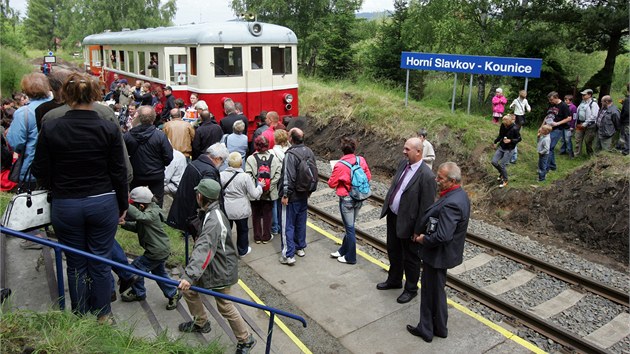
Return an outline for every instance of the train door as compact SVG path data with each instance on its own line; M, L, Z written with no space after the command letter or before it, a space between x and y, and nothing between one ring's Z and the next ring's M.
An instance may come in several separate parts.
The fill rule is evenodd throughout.
M249 61L250 65L245 64L245 78L246 85L245 90L247 98L245 112L250 119L258 115L261 110L271 110L271 108L265 106L263 91L269 90L271 86L271 70L268 61L264 60L264 51L265 47L259 46L251 46L249 53Z
M187 85L189 80L188 76L189 72L187 65L187 56L185 47L165 47L165 57L168 58L168 63L167 84L172 86L179 85Z

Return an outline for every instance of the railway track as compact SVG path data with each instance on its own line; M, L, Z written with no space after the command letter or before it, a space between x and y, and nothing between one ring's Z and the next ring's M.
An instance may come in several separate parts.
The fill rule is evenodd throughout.
M448 272L447 286L459 292L461 298L474 300L507 317L514 326L522 325L531 329L551 340L562 345L567 352L600 353L612 353L608 350L611 339L603 340L604 332L619 331L626 334L629 320L628 307L630 300L628 293L592 279L561 268L543 260L510 248L468 232L466 242L484 250ZM568 329L555 322L552 317L574 306L587 295L600 297L623 307L624 311L613 320L599 329L585 336ZM535 306L528 308L505 299L501 295L513 289L524 289L531 280L542 276L551 277L565 283L566 290L561 292L557 296ZM484 266L488 266L490 262L497 259L517 263L518 272L504 277L504 279L483 287L463 279L467 273ZM315 197L309 200L309 210L319 218L330 224L343 228L339 213L330 211L333 201L324 199L337 199L333 191L322 186ZM361 221L360 215L355 227L357 238L386 254L386 244L383 230L384 220ZM365 202L361 213L367 204L369 210L380 210L384 202L382 197L374 196ZM320 180L327 180L327 176L320 175ZM311 200L319 201L311 205Z

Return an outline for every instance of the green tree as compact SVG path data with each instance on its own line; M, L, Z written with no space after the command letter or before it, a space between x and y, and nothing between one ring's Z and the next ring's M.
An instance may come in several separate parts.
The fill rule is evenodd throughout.
M589 53L598 50L604 50L607 54L602 68L586 82L585 87L599 87L600 97L610 94L616 60L617 56L628 52L621 44L628 38L630 17L629 12L629 5L627 0L591 0L587 1L574 1L579 20L570 27L577 32L575 38L572 42L572 47L582 52Z
M57 49L57 38L63 37L60 22L60 17L64 9L64 0L28 0L27 7L26 19L24 20L25 32L29 44L39 49Z
M257 15L257 19L261 21L286 26L294 31L300 42L298 49L298 62L306 64L303 72L308 75L314 72L320 47L324 41L325 24L332 7L330 0L232 0L231 6L235 13L239 13L252 12ZM362 0L356 0L361 5Z
M400 69L400 58L402 51L408 50L403 40L403 25L407 19L409 6L407 0L395 0L394 5L394 11L389 20L383 23L377 35L377 41L373 43L369 60L369 66L375 78L398 83L404 82L405 78L405 72Z
M329 16L323 37L324 38L321 51L321 58L324 63L320 69L323 76L331 78L343 78L348 76L353 70L354 66L353 61L354 51L352 46L355 41L353 29L356 21L355 13L360 7L361 1L353 0L337 0L331 4L333 7Z
M19 51L23 51L25 43L25 39L23 33L23 27L20 20L20 12L10 7L8 0L2 0L0 3L0 45L12 48Z
M103 32L105 30L119 31L125 28L134 29L164 26L170 26L177 10L175 0L169 0L163 3L159 0L39 0L29 0L26 22L32 38L36 38L43 33L62 38L64 47L71 47L79 43L86 35Z

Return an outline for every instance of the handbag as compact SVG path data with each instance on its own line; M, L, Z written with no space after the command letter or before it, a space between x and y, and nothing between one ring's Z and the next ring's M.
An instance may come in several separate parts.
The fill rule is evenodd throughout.
M43 190L32 191L28 190L27 192L17 194L13 196L6 209L2 218L2 226L15 230L24 232L34 230L51 224L51 208L49 191Z

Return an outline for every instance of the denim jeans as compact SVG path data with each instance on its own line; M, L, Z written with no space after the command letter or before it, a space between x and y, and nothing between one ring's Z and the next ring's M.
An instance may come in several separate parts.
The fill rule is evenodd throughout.
M505 167L510 160L512 155L513 150L506 150L500 147L496 151L494 156L491 162L493 166L497 169L500 174L504 182L508 180L507 170Z
M116 197L113 193L98 196L72 199L63 199L53 198L51 210L51 221L59 241L63 244L111 260L114 238L117 230L119 213ZM73 312L81 314L91 312L99 316L106 315L111 312L110 300L112 289L112 283L111 266L68 252L66 256L68 284Z
M112 250L112 254L111 258L113 261L127 265L129 265L126 254L118 242L114 239ZM112 267L112 269L117 275L119 279L124 280L130 280L133 274L121 268L116 267ZM114 281L112 276L112 285L114 285Z
M281 215L280 220L282 228L281 247L281 252L282 256L289 258L294 256L296 250L306 248L306 231L307 209L307 199L290 201L287 206L282 205L281 210Z
M356 201L349 196L339 197L339 204L340 212L345 229L345 235L341 246L338 251L341 256L344 256L347 262L352 264L356 263L356 247L355 224L356 219L362 206L362 201Z
M513 151L512 156L510 160L510 163L515 163L517 162L518 154L518 149L516 145Z
M236 223L237 239L237 245L238 255L241 256L247 254L249 245L248 234L249 234L248 217L243 219L235 220L229 220L230 227L233 231L233 224Z
M571 137L572 137L572 133L571 129L564 129L563 131L563 135L561 136L562 144L560 150L560 154L566 153L572 156L573 154L573 147Z
M620 136L621 138L624 142L624 146L622 149L622 154L627 155L630 151L630 125L623 125L621 129Z
M560 129L554 129L550 134L550 148L548 162L547 171L552 170L556 170L557 168L554 150L557 144L564 134L564 130Z
M275 233L275 234L279 233L281 228L280 227L279 221L278 212L279 211L281 202L280 199L273 200L272 216L271 233Z
M538 181L543 181L545 180L548 166L548 158L549 154L539 154L538 165Z
M157 276L168 278L170 278L165 268L165 261L152 260L142 255L141 255L132 262L132 266L140 270L151 273ZM169 285L159 282L157 282L165 297L170 299L176 295L177 289L175 286ZM144 284L144 277L143 277L132 286L133 290L139 297L146 297L146 290Z

